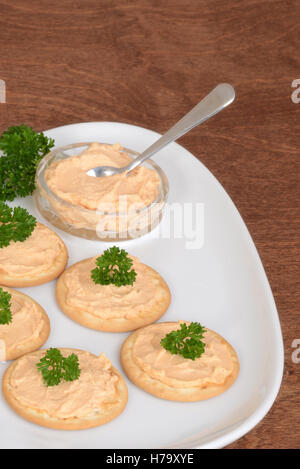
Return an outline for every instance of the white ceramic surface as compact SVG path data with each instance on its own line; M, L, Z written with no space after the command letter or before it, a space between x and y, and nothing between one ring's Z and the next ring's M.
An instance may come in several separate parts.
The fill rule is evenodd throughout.
M237 380L229 390L216 398L197 403L179 403L162 400L144 392L127 380L129 391L128 405L122 415L110 423L98 428L76 432L66 432L48 429L34 425L15 414L0 395L0 448L220 448L243 436L263 418L273 404L280 387L283 369L283 343L277 311L267 278L255 247L247 229L232 201L212 174L192 155L192 154L174 142L153 158L166 173L170 184L169 202L204 203L204 245L199 249L186 249L186 239L164 239L159 235L168 222L166 217L154 231L139 239L117 243L162 274L172 291L172 304L162 320L170 321L181 319L197 321L221 334L232 344L239 356L241 369ZM45 346L59 346L81 348L99 354L104 351L115 366L121 370L119 355L120 347L127 334L102 333L88 329L72 321L61 312L55 302L55 281L45 285L21 289L40 303L49 315L52 328L50 337ZM85 141L119 142L126 147L142 151L160 136L156 133L142 128L120 123L98 122L69 125L47 131L47 135L55 138L56 146ZM66 242L70 255L69 264L94 255L114 244L80 239L56 230ZM43 222L34 206L33 199L29 197L13 202L27 208ZM8 365L1 363L0 378Z

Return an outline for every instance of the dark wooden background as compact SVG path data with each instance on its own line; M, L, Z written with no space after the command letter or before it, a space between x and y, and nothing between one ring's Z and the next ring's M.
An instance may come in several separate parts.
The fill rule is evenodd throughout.
M5 80L7 88L7 104L0 104L0 133L12 124L26 123L39 131L65 124L86 121L106 120L127 122L163 132L195 104L215 85L224 81L234 84L237 94L236 102L230 108L181 139L180 143L200 158L224 186L237 206L253 237L268 275L280 316L285 345L285 369L282 387L274 406L262 422L248 434L229 448L300 448L299 395L300 364L292 363L292 341L300 336L299 311L299 247L300 104L291 102L292 81L300 78L300 5L298 0L83 0L0 0L0 79Z

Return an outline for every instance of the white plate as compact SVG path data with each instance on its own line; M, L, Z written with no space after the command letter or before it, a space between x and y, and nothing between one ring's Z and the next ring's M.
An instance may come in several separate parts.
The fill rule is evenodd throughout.
M169 285L172 293L172 304L162 320L170 321L181 319L198 321L221 334L232 344L239 356L241 368L237 381L228 391L217 397L198 403L177 403L159 399L141 390L128 381L129 399L127 407L120 417L101 427L77 432L52 430L34 425L15 414L4 401L0 398L0 448L223 448L249 431L263 418L273 404L280 387L283 369L283 345L279 320L271 290L256 249L244 223L230 198L212 174L191 154L174 142L154 158L166 173L170 183L169 202L204 203L204 246L200 249L186 249L186 239L161 239L157 233L168 221L164 218L160 227L140 239L123 242L121 246L161 273ZM52 330L46 346L78 347L100 355L103 350L115 366L121 370L119 355L120 347L127 334L102 333L88 329L72 321L61 312L55 302L55 281L43 286L21 289L40 303L49 314ZM140 152L160 137L157 133L142 128L120 123L98 122L64 126L45 132L54 138L57 146L86 141L120 142L124 146ZM70 256L69 265L100 252L107 247L106 243L80 239L56 230L67 244ZM41 220L46 223L37 213L32 198L28 197L15 202L26 207ZM7 364L0 364L0 375L6 370Z

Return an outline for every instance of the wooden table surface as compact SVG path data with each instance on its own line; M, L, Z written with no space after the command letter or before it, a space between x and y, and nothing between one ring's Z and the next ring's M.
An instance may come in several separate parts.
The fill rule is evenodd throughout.
M0 0L0 78L6 82L6 104L0 104L0 133L9 126L24 123L40 130L82 121L121 121L163 132L195 104L213 87L220 82L229 82L236 88L237 98L230 108L181 139L180 143L198 157L220 181L235 203L247 225L257 247L268 276L279 312L285 345L285 370L281 390L270 413L250 432L228 448L300 448L299 389L300 365L292 362L293 341L300 337L299 310L299 244L300 104L292 101L292 82L300 77L299 49L300 31L300 5L298 0L81 0L29 0Z

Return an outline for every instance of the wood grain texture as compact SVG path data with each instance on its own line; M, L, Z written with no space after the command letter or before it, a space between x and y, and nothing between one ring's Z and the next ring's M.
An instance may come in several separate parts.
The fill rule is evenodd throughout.
M0 133L12 124L26 123L39 130L82 121L122 121L163 132L195 104L208 91L218 83L224 81L234 84L237 94L236 102L227 110L181 139L180 143L203 161L225 188L237 206L249 229L263 261L278 306L285 344L285 371L281 391L272 409L259 425L228 448L299 448L299 409L300 405L299 386L300 365L292 362L292 341L300 336L299 309L299 243L300 105L291 101L291 82L300 77L299 49L300 29L300 3L296 0L125 0L54 0L50 2L43 0L0 0L0 79L5 80L7 88L7 104L0 104Z

